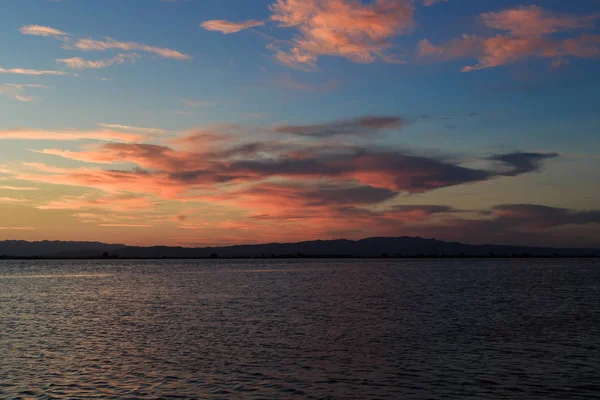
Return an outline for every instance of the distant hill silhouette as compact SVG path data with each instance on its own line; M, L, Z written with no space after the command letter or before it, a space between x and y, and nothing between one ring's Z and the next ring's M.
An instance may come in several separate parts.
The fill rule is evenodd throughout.
M99 242L58 241L41 241L33 242L9 240L7 241L0 241L0 255L25 257L46 256L59 253L76 253L78 252L94 254L96 255L105 251L113 251L114 249L127 247L122 244L113 245Z
M342 239L336 240L322 240L293 243L276 243L219 247L189 248L160 246L144 247L128 246L120 244L107 244L96 242L69 242L47 241L37 242L15 241L0 241L0 257L7 258L15 257L28 258L35 257L50 258L202 258L287 257L456 257L497 256L501 257L512 256L559 256L564 257L587 256L600 257L600 249L587 249L494 245L473 245L414 237L374 237L355 241Z

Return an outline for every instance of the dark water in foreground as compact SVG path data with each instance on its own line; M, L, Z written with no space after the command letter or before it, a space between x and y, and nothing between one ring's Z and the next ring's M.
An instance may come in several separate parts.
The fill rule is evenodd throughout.
M331 399L597 399L600 394L600 261L592 260L306 260L285 261L212 261L0 262L0 398L47 399L107 398L112 399L290 399L294 398Z

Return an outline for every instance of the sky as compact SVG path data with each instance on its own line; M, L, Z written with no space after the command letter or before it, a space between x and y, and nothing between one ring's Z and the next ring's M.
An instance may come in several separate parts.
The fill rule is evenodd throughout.
M0 240L80 240L130 244L198 246L384 236L418 236L471 243L517 244L600 248L600 1L456 0L4 0L0 28Z

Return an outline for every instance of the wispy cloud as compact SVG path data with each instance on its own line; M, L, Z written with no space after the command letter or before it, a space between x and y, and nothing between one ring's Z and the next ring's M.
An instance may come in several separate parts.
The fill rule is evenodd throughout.
M19 31L25 35L42 36L49 37L47 36L56 37L62 39L71 35L67 33L58 29L46 26L34 25L28 25L20 27Z
M166 130L164 129L154 128L140 127L117 124L103 123L99 126L108 129L117 130L129 132L133 132L150 135L154 135L172 133L173 131Z
M202 23L201 26L205 29L211 31L217 31L226 34L235 33L250 28L264 25L264 21L253 20L249 20L241 22L234 22L222 20L210 20Z
M0 185L0 190L20 191L35 191L39 190L39 188L29 187L14 186L6 185Z
M138 51L156 54L160 57L181 60L191 60L190 56L175 50L133 42L122 42L110 38L106 38L103 40L97 40L86 38L82 39L78 39L75 43L64 46L66 49L73 48L84 51L102 51L111 50L134 51Z
M340 136L372 136L387 130L397 130L402 129L405 125L405 119L398 117L376 116L365 116L359 118L332 122L332 123L312 125L296 125L298 126L289 125L279 126L275 128L275 132L303 136L321 137Z
M144 135L111 131L107 130L103 131L57 131L43 130L21 129L6 129L0 131L0 140L40 140L63 141L93 140L106 141L129 142L137 142L144 139Z
M27 35L46 36L55 38L64 42L63 48L68 49L76 49L84 51L105 51L109 50L132 51L137 51L155 54L163 58L182 60L190 60L190 56L179 51L163 47L153 46L131 41L125 42L106 37L100 40L89 38L75 38L71 35L67 33L51 27L34 25L28 25L20 28L20 32Z
M133 53L131 54L119 54L115 57L105 60L90 60L84 59L80 57L75 57L63 59L56 59L57 63L62 64L70 68L75 69L86 69L88 68L97 69L109 67L116 64L123 64L128 60L133 63L137 59L141 57L139 54Z
M30 200L17 198L5 197L0 197L0 203L18 203L27 202Z
M127 224L113 223L111 224L100 224L97 226L104 227L109 227L128 228L148 228L153 227L153 225L147 224Z
M49 70L39 70L35 69L17 68L4 68L0 67L0 73L7 74L30 75L56 75L61 76L69 74L65 71Z
M37 84L0 84L0 95L5 95L13 98L16 100L24 102L31 102L36 100L37 98L33 96L28 95L24 92L28 89L35 89L46 88L46 86Z
M439 3L446 2L450 0L423 0L423 4L427 7L429 7Z

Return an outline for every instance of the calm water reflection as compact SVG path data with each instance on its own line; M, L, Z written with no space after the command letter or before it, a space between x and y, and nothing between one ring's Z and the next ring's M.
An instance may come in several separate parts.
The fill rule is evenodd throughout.
M0 398L67 399L87 398L140 399L275 399L282 398L343 399L442 399L484 398L597 399L600 392L600 261L591 260L326 260L288 261L214 261L0 262Z

